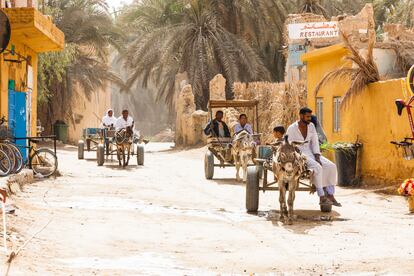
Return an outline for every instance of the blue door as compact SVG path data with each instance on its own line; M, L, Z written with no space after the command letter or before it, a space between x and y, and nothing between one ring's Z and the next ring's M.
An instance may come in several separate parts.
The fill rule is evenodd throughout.
M8 96L8 100L9 104L8 109L8 124L11 131L14 137L18 138L22 138L27 136L26 116L26 93L22 92L17 92L9 88ZM27 149L24 147L28 144L26 140L17 140L16 145L21 149L24 160L26 160L27 153Z

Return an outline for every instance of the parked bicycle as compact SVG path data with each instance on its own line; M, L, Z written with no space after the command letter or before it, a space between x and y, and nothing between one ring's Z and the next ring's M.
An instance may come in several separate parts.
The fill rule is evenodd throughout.
M40 174L45 177L48 177L54 174L57 170L58 164L56 153L56 137L54 136L14 138L6 127L3 127L0 131L0 176L5 176L12 174L19 173L23 168L25 166L33 170L35 174ZM36 143L46 139L54 139L54 151L47 148L37 148ZM13 143L17 140L28 140L28 146L17 146ZM24 161L21 150L28 150L28 158ZM6 120L3 116L0 120L0 126L4 125Z
M21 141L23 139L28 140L28 146L23 147L28 150L29 155L26 162L26 166L34 171L35 175L36 174L42 175L44 177L48 177L52 175L56 172L58 166L58 162L57 157L55 152L47 148L37 148L37 144L42 140L47 139L52 139L50 138L56 139L56 136L45 136L41 137L36 137L14 138Z

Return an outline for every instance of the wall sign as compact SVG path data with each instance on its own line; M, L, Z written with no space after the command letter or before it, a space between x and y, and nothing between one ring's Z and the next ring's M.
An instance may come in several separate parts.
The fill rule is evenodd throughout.
M334 21L328 22L311 22L307 23L289 24L288 27L289 39L308 39L310 40L314 38L330 38L339 36L339 31L338 22Z

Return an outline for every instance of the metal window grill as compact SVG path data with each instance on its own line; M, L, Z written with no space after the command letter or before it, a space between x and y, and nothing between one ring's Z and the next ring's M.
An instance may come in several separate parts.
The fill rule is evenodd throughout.
M316 115L321 126L322 128L323 126L323 98L317 98L316 102L317 106Z
M333 100L334 109L333 112L333 124L334 122L333 128L334 132L339 132L340 130L340 111L341 101L342 101L341 97L334 97Z

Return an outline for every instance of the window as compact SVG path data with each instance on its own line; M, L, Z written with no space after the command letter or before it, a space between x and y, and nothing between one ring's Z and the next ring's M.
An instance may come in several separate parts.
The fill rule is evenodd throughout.
M333 131L335 132L339 132L340 130L340 115L341 101L342 101L341 97L334 97L333 100Z
M323 126L323 98L317 98L316 101L316 115L321 126L322 128Z

